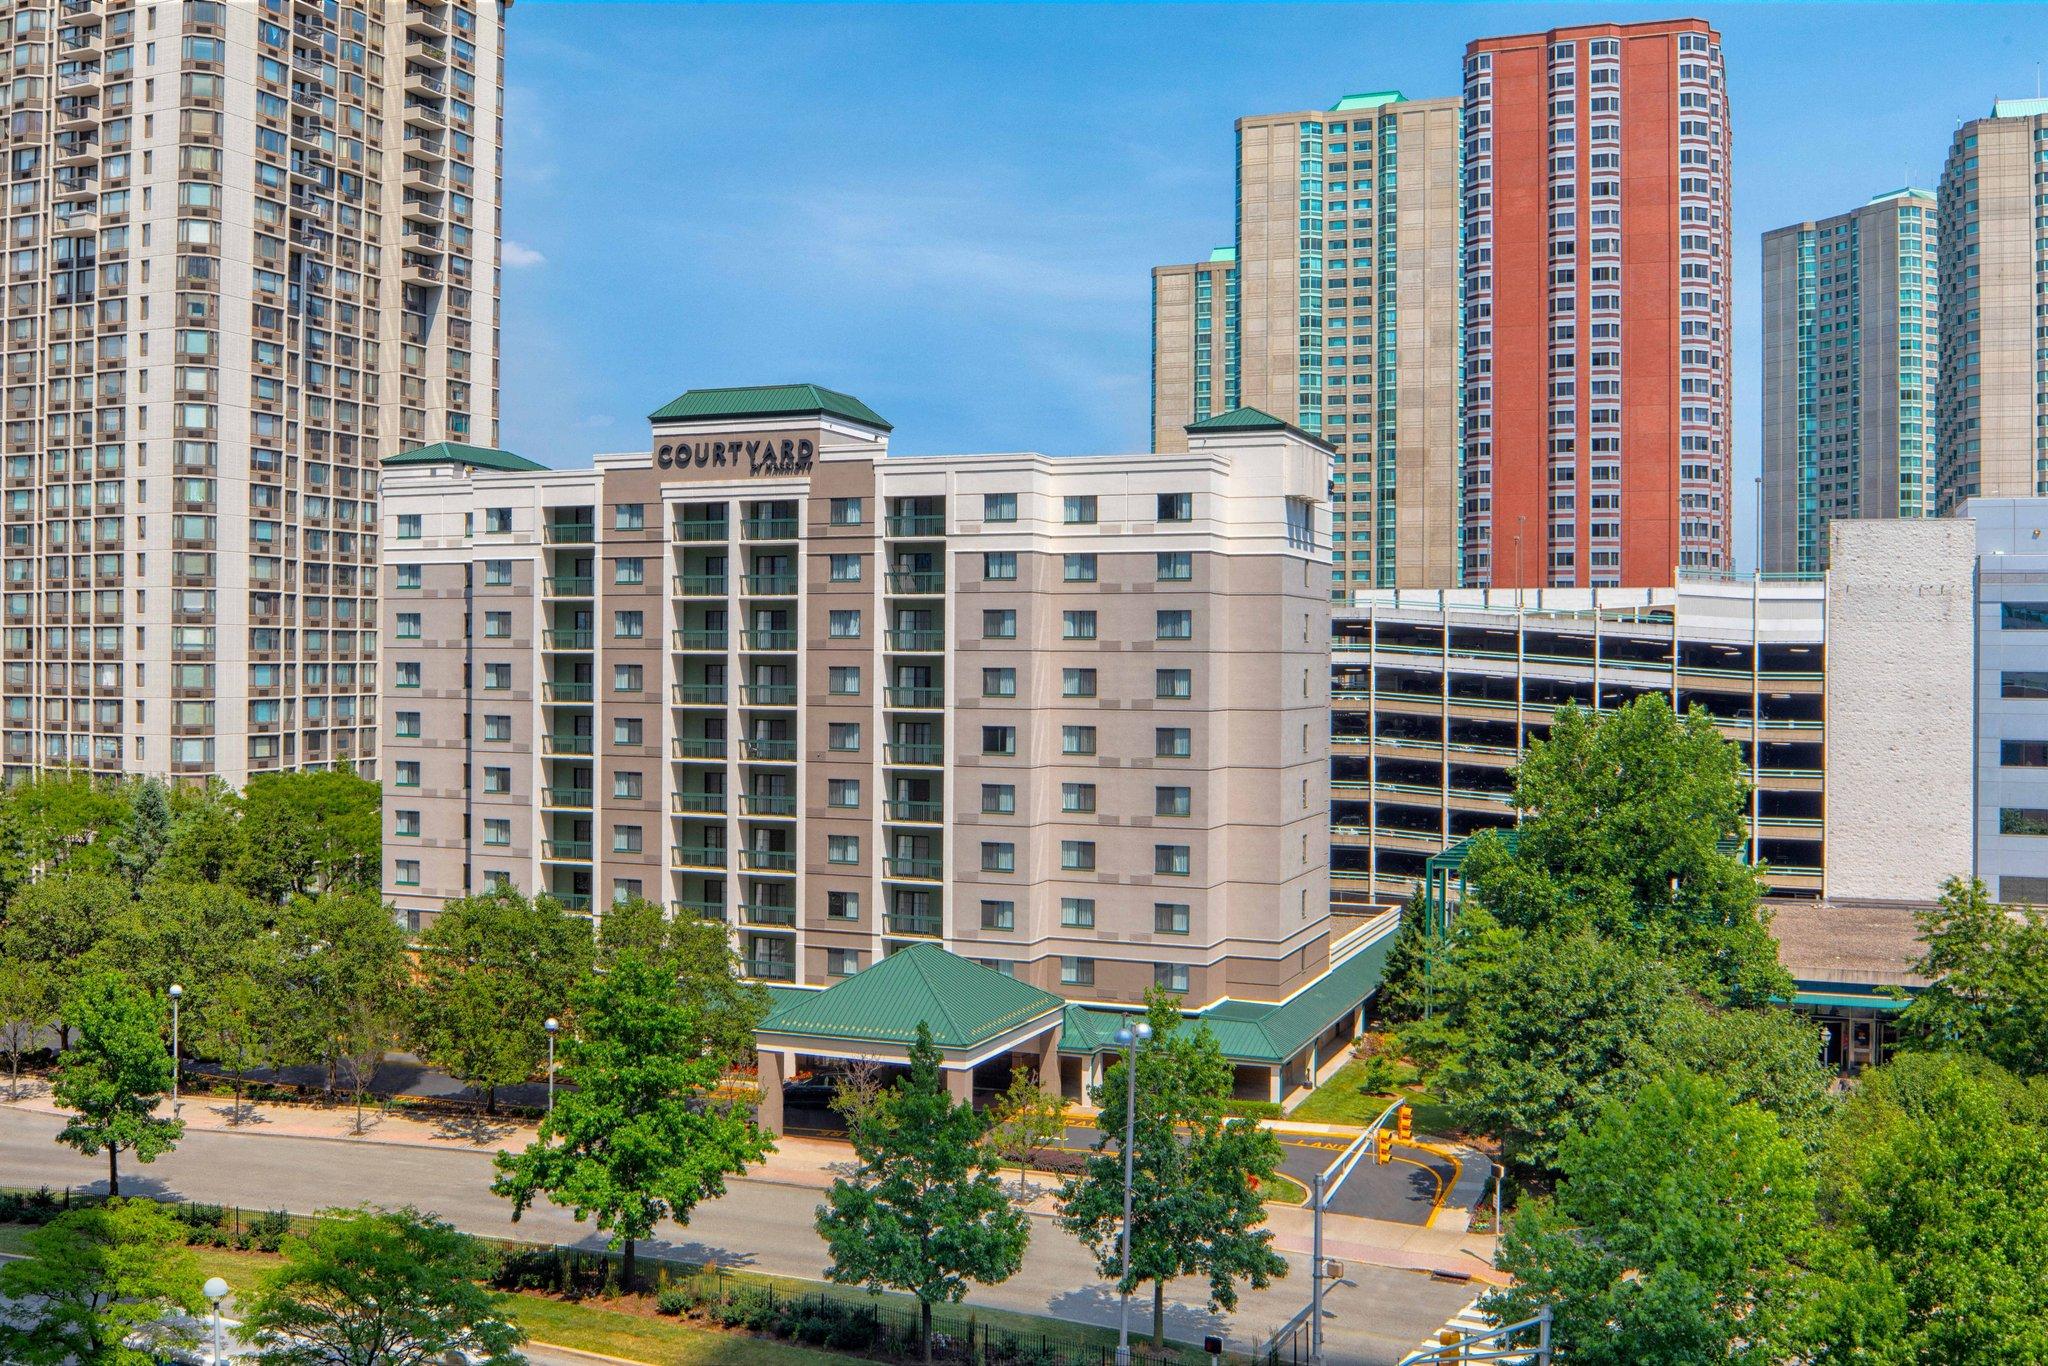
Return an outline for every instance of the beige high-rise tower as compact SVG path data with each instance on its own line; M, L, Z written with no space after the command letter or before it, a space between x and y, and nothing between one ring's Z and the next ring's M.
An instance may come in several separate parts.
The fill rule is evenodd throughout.
M6 776L57 766L242 782L253 772L327 763L375 764L378 462L409 445L496 443L502 6L497 0L351 4L32 0L15 4L7 89L9 273L4 298L4 607L0 651Z
M1460 106L1458 99L1408 100L1396 91L1348 96L1327 110L1252 116L1237 121L1236 297L1234 381L1238 404L1261 410L1329 442L1335 451L1335 594L1373 586L1454 586L1459 572ZM1154 430L1163 435L1196 418L1192 390L1155 365ZM1179 294L1163 285L1188 266L1155 271L1155 339L1175 334Z
M1164 453L1184 452L1188 447L1185 425L1233 410L1238 404L1235 323L1237 292L1234 248L1217 248L1207 261L1153 269L1153 330L1154 450Z
M1953 515L1969 497L2030 497L2048 494L2048 367L2037 359L2044 342L2040 309L2048 291L2048 252L2039 248L2037 224L2048 211L2048 192L2037 178L2048 150L2048 99L1997 100L1989 117L1964 123L1954 134L1939 186L1939 209L1942 243L1940 299L1942 345L1938 399L1938 513Z

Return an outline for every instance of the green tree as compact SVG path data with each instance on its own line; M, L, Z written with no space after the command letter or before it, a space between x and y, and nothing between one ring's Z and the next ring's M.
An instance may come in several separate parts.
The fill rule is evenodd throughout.
M100 837L124 826L129 811L125 795L117 785L95 779L80 771L46 772L0 790L0 902L11 902L20 887L70 864L77 872L112 872L109 844Z
M994 1103L986 1144L997 1157L1016 1166L1022 1183L1032 1159L1061 1142L1067 1131L1069 1102L1063 1094L1042 1087L1033 1073L1022 1068L1014 1069L1008 1089Z
M1813 1191L1804 1154L1781 1134L1774 1119L1755 1107L1734 1102L1717 1082L1680 1072L1652 1079L1631 1102L1608 1105L1590 1132L1567 1139L1561 1157L1562 1178L1553 1196L1524 1201L1502 1242L1501 1263L1516 1283L1488 1297L1487 1309L1512 1322L1547 1304L1553 1312L1553 1343L1561 1358L1588 1366L1632 1366L1644 1362L1752 1362L1762 1366L1794 1358L1806 1345L1808 1288L1803 1267L1815 1241Z
M59 981L76 975L111 929L116 917L130 901L126 884L116 876L64 868L18 888L5 904L4 921L0 921L0 956L45 965ZM70 1026L67 1020L60 1025L60 1045L68 1047Z
M1896 1356L1875 1358L1991 1366L1995 1363L2048 1360L2048 1108L2048 1095L1993 1064L1969 1056L1915 1053L1865 1073L1844 1102L1819 1171L1821 1216L1853 1253L1864 1254L1867 1300L1898 1303L1904 1320L1889 1334Z
M446 1222L408 1207L399 1210L333 1209L283 1243L281 1265L264 1274L253 1296L243 1306L244 1328L259 1345L261 1360L291 1366L431 1366L457 1360L507 1366L524 1360L516 1350L524 1335L507 1314L506 1298L482 1285L495 1261L487 1248Z
M128 881L132 891L138 894L162 858L170 843L173 820L168 794L164 784L156 778L144 778L134 786L127 822L113 840L114 865Z
M286 1052L291 1061L319 1063L330 1094L338 1081L348 1087L356 1108L357 1132L362 1131L362 1098L377 1065L401 1037L410 1003L411 976L406 935L379 898L367 894L329 894L294 899L283 911L279 927L283 965L278 1013L285 1021Z
M1667 967L1585 929L1531 933L1514 952L1493 963L1458 1012L1465 1038L1438 1075L1437 1083L1460 1126L1499 1139L1504 1161L1538 1173L1556 1170L1566 1137L1585 1131L1606 1102L1631 1095L1649 1070L1653 1035L1678 985Z
M545 1019L562 1014L592 965L592 941L588 923L567 915L551 903L536 904L508 887L450 902L422 935L415 1035L420 1051L461 1081L484 1092L487 1112L495 1114L497 1088L529 1079L541 1065L546 1052Z
M53 1087L53 1099L72 1116L56 1139L88 1156L107 1153L110 1197L119 1195L118 1154L125 1149L145 1164L173 1148L183 1132L183 1123L154 1114L172 1080L172 1066L164 1040L165 1019L162 1003L109 972L87 973L63 1003L62 1015L76 1033L75 1043L60 1057Z
M119 1200L67 1210L46 1225L27 1234L28 1256L0 1265L0 1299L10 1302L11 1314L0 1322L0 1359L37 1366L151 1366L164 1350L192 1337L161 1321L176 1311L195 1315L203 1306L198 1265L184 1246L184 1228L168 1211L150 1200ZM147 1329L159 1351L128 1346L128 1339Z
M621 952L632 951L678 976L685 999L696 1013L708 1047L728 1069L750 1061L753 1056L756 1029L769 1010L770 998L765 987L744 977L726 924L697 917L673 917L642 897L608 906L601 917L597 952L600 965L607 965Z
M240 799L245 829L262 832L260 838L244 839L236 880L253 895L277 904L292 895L320 891L374 892L379 886L381 855L381 788L345 768L255 774Z
M0 1052L7 1056L10 1070L9 1099L19 1099L21 1094L19 1077L21 1060L53 1025L57 1016L58 992L54 975L41 963L0 956Z
M1916 995L1899 1021L1902 1046L1924 1050L1968 1049L2022 1076L2048 1075L2048 914L2033 906L2007 908L1993 903L1981 879L1949 878L1937 905L1915 913L1924 953L1914 967L1930 984Z
M1123 1140L1127 1121L1125 1062L1114 1064L1097 1093L1099 1138L1081 1173L1062 1184L1059 1222L1093 1252L1102 1275L1116 1279L1125 1295L1148 1283L1153 1287L1153 1343L1163 1345L1165 1283L1185 1275L1207 1274L1211 1312L1236 1308L1239 1279L1261 1289L1288 1270L1273 1248L1257 1186L1272 1180L1282 1158L1277 1138L1251 1120L1225 1118L1224 1107L1232 1091L1233 1071L1205 1024L1185 1030L1174 996L1156 990L1147 997L1147 1015L1154 1037L1138 1049L1134 1131L1130 1275L1124 1278L1120 1239L1123 1223Z
M930 1362L932 1305L960 1302L970 1283L999 1284L1019 1271L1029 1237L1028 1217L1007 1200L990 1159L979 1146L987 1125L969 1103L954 1105L941 1076L941 1056L924 1021L909 1052L909 1077L883 1094L849 1129L858 1167L851 1175L834 1181L815 1223L833 1259L826 1275L836 1283L905 1291L918 1299L923 1359Z
M181 786L171 792L172 819L168 844L154 874L164 881L214 885L229 880L242 860L243 848L239 798L227 785L215 779L202 786Z
M608 971L585 980L574 993L574 1026L561 1050L561 1063L574 1088L562 1092L524 1153L499 1153L492 1190L514 1202L514 1221L541 1195L573 1209L576 1219L592 1218L623 1251L624 1281L634 1285L636 1245L665 1217L686 1224L697 1203L724 1194L726 1176L741 1174L770 1150L773 1142L743 1109L710 1100L723 1070L706 1041L702 1018L684 997L670 972L627 950L616 955Z
M1836 1072L1823 1061L1820 1027L1810 1018L1776 1007L1715 1007L1688 993L1674 998L1656 1024L1649 1039L1650 1068L1654 1071L1684 1070L1713 1078L1725 1087L1734 1101L1752 1103L1776 1117L1784 1134L1811 1156L1824 1145L1834 1108L1832 1088Z
M204 984L204 990L194 989L186 1034L192 1054L213 1061L229 1076L233 1099L228 1124L237 1125L247 1117L244 1101L250 1072L274 1065L274 1025L277 1009L276 993L257 976L238 974Z
M275 972L274 941L266 911L238 889L228 886L175 882L157 879L144 886L139 898L114 910L94 954L93 963L116 971L155 994L163 994L173 982L186 987L195 1006L211 982Z
M1556 710L1547 738L1532 745L1516 771L1516 803L1522 814L1514 845L1494 834L1473 846L1463 868L1469 895L1511 929L1585 929L1671 963L1684 979L1717 1000L1760 1005L1788 991L1790 981L1778 963L1757 872L1718 844L1745 838L1749 792L1738 751L1697 707L1681 721L1657 693L1596 719L1571 704Z

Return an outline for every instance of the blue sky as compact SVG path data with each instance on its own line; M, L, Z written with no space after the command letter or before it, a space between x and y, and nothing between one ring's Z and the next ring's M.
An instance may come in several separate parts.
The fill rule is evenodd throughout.
M1468 4L896 6L638 5L520 0L508 14L504 444L551 465L581 464L597 451L645 448L644 414L689 386L812 380L855 393L895 423L894 449L908 453L1033 449L1056 453L1131 451L1149 444L1149 269L1232 240L1232 120L1240 114L1325 106L1347 92L1393 88L1415 97L1455 94L1466 40L1572 22L1701 14L1724 32L1734 116L1738 538L1747 564L1757 452L1759 236L1770 227L1842 210L1900 184L1934 185L1950 131L2002 95L2032 95L2048 52L2048 5L1889 5L1557 6Z

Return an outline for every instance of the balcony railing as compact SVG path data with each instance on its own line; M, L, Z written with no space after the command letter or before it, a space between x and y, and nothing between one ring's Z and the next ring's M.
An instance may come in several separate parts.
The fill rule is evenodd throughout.
M941 860L935 858L890 856L885 859L885 875L891 878L937 881L941 878Z
M544 631L545 647L551 650L586 651L594 649L594 631L589 629L550 629Z
M916 685L912 686L892 686L887 689L887 699L890 706L900 708L941 708L944 701L944 689L938 686Z
M549 839L544 842L545 852L544 856L551 860L590 861L593 842L587 840L563 840Z
M724 683L702 682L689 682L676 685L674 691L675 700L682 705L705 706L723 705L727 698L727 688Z
M726 630L713 628L679 628L672 633L675 648L682 651L723 652L728 648L729 634Z
M685 759L723 760L727 754L727 741L721 737L677 737L674 742L674 753L676 757Z
M725 575L701 574L682 574L673 576L675 591L680 597L723 597L728 593L729 580Z
M588 597L593 595L594 581L592 576L550 576L545 581L547 595L559 597Z
M552 891L545 893L568 911L587 915L591 908L591 898L589 894L563 891Z
M722 869L727 867L727 852L724 847L698 844L672 846L675 858L679 865Z
M743 632L744 645L747 650L784 652L795 650L797 633L794 629L778 628L749 628Z
M943 570L892 570L889 575L889 588L892 593L900 595L941 595L945 589L945 574Z
M943 535L945 519L943 513L916 513L912 514L893 514L887 518L888 535L895 537L935 537Z
M793 927L796 922L796 910L795 906L773 904L742 903L742 918L745 924L784 927Z
M710 520L684 519L676 523L678 541L695 543L714 543L727 541L729 535L728 524L724 519Z
M937 765L943 763L943 742L890 742L887 746L887 755L889 763L912 765Z
M743 699L748 706L765 706L784 707L795 706L797 699L797 689L795 684L769 683L742 684Z
M943 820L942 802L926 800L891 800L886 803L886 812L888 820L903 822L938 823Z
M901 652L939 652L944 650L944 629L930 628L890 630L888 634L889 649Z
M789 794L759 794L750 793L742 795L742 812L749 816L794 816L796 812L796 798Z
M548 701L558 703L589 703L594 697L594 686L589 682L562 682L548 681L545 685L546 697Z
M744 536L748 541L771 540L795 540L797 535L797 520L793 517L748 517L743 522Z
M546 525L546 536L550 542L584 544L594 542L596 529L593 523L581 522L549 521Z
M751 978L770 981L793 981L795 977L795 964L789 960L750 958L743 960L745 975Z
M545 788L543 793L545 806L572 809L590 809L593 804L593 790L589 788L561 787Z
M773 572L769 573L749 573L743 577L747 594L758 596L794 596L797 591L797 575L793 572Z
M680 814L721 814L727 811L726 794L718 792L677 792L673 799L673 810Z
M594 753L594 737L590 735L562 734L550 734L546 738L549 751L553 753L579 755L589 755Z
M795 872L797 855L793 851L749 848L742 851L742 864L748 871L763 872Z
M699 919L723 921L727 918L728 908L724 902L716 901L676 900L671 903L673 909L677 914L691 916Z
M750 760L782 762L795 761L797 746L795 740L781 739L750 739L742 741L743 756Z
M901 914L893 912L886 915L887 932L896 935L912 935L936 937L942 935L942 918L938 916L922 916Z

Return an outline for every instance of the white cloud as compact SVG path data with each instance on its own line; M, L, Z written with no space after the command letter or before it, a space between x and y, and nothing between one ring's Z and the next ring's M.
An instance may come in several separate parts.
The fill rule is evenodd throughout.
M540 251L511 239L505 239L502 244L501 250L503 265L511 269L518 269L535 267L545 264L546 258Z

